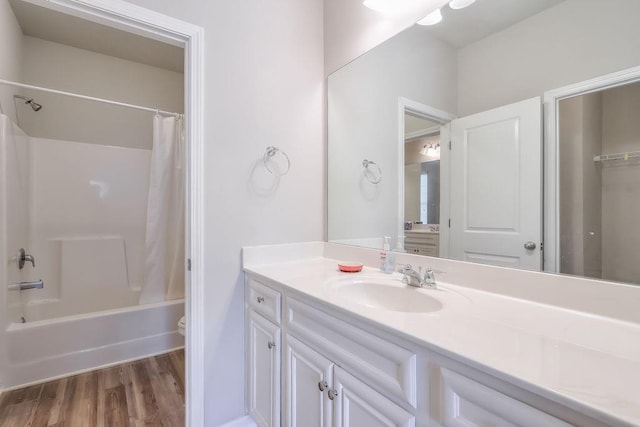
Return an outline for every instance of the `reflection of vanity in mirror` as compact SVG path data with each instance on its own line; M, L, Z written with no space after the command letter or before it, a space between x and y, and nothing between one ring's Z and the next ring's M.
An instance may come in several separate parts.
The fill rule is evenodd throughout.
M433 27L414 25L332 74L328 81L328 241L368 247L382 247L382 236L391 236L396 250L508 267L577 275L631 283L640 283L640 264L634 259L640 240L640 161L640 119L640 30L636 21L640 13L640 3L635 0L543 0L531 1L477 0L471 7L456 11L445 9L445 20ZM364 178L362 159L373 160L383 173L377 185Z

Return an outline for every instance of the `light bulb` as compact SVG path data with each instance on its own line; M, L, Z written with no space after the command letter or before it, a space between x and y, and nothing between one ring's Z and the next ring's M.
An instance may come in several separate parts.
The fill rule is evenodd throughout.
M474 0L453 0L449 3L449 7L452 9L462 9L469 6L476 1Z
M426 26L434 25L442 21L442 15L440 9L437 9L426 16L417 22L417 24L421 25Z

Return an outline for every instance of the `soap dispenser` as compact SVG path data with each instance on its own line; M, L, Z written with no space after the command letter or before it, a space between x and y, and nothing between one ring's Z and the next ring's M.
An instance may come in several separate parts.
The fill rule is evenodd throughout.
M383 249L380 254L380 270L385 273L389 274L394 271L394 256L390 249L390 237L386 236L384 238Z

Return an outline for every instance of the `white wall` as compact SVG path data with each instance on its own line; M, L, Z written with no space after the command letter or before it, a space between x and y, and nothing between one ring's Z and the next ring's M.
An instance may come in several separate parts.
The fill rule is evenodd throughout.
M415 26L391 39L330 76L328 82L328 136L329 140L328 161L328 204L329 240L360 239L387 236L398 237L398 181L399 177L398 122L399 97L405 97L432 107L455 114L457 81L456 52L452 47L428 35L423 27ZM362 159L374 160L383 170L383 181L374 186L362 178Z
M369 50L409 27L432 11L449 2L451 0L441 0L405 1L407 7L397 13L380 13L363 6L362 1L358 0L345 1L341 0L324 0L324 66L326 75L330 74ZM400 0L394 0L396 4L403 2Z
M241 270L241 246L246 245L319 240L323 238L324 209L323 202L324 179L323 106L323 5L321 0L285 0L274 2L251 0L205 2L198 0L132 0L131 2L203 27L205 31L205 145L204 152L205 188L204 259L193 262L205 262L205 305L206 309L205 350L206 371L202 373L205 385L206 425L214 426L244 414L244 367L243 276ZM257 166L254 178L267 179L260 162L267 145L279 146L291 159L291 171L280 180L278 189L269 194L257 192L251 171Z
M25 36L23 44L23 68L22 79L24 83L155 108L179 113L183 112L184 99L183 74L140 63L130 61L32 37ZM15 90L32 97L44 107L38 112L33 112L29 106L19 103L17 112L20 125L30 136L62 140L137 148L151 149L152 143L152 113L71 98L59 95L21 89Z
M521 100L541 95L546 91L616 71L640 65L640 27L637 22L640 15L640 2L633 0L569 0L460 50L458 55L459 91L458 110L460 117ZM561 39L556 34L564 34Z
M0 79L15 81L21 81L21 67L22 32L13 12L7 0L0 0L0 59ZM13 105L13 98L14 88L4 85L0 85L0 112L2 112L15 121L15 115Z

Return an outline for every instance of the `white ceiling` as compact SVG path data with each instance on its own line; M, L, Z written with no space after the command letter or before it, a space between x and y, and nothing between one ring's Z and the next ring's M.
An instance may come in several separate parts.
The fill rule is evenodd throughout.
M8 0L11 6L24 35L38 38L124 59L182 73L184 69L184 52L182 48L167 44L120 30L65 14L20 0Z
M460 48L507 28L512 25L558 4L565 0L477 0L472 5L464 9L453 10L447 6L442 7L443 21L433 26L420 27L427 33L456 47Z

